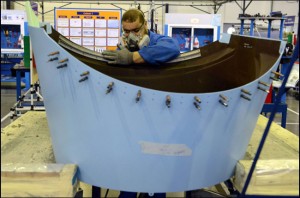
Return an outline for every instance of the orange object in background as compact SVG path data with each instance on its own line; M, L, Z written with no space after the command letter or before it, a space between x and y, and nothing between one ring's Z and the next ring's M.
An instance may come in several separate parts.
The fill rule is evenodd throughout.
M37 68L35 58L33 50L32 52L32 65L30 73L31 73L31 82L34 83L38 81L39 80L37 72Z
M269 92L265 101L265 103L272 103L272 94L273 88L271 84L269 91Z
M35 57L34 59L34 54L32 52L32 63L34 68L36 68Z
M295 33L293 36L293 45L296 46L297 42L297 35Z

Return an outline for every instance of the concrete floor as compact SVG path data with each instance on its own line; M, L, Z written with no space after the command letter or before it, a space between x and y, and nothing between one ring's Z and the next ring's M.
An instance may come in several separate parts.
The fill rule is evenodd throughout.
M295 96L297 93L295 90L291 89L287 92L286 102L288 106L287 116L286 127L287 130L299 136L299 100L297 100L296 101ZM276 114L274 121L279 124L281 124L281 114ZM299 92L298 93L299 95Z
M295 99L296 90L290 89L287 94L286 101L288 108L287 116L286 129L299 136L299 101ZM5 116L10 112L10 108L16 103L16 90L14 89L1 89L1 119ZM277 113L275 117L274 121L280 124L281 120L281 114ZM10 123L10 118L8 118L3 122L1 124L1 129ZM269 116L269 114L266 115Z

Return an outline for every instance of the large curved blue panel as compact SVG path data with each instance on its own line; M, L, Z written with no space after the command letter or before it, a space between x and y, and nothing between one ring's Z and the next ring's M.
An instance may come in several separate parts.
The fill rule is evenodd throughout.
M139 192L173 192L197 189L217 184L231 177L238 160L244 157L247 146L266 97L267 93L258 89L260 80L271 84L271 71L277 68L281 55L278 51L278 60L270 70L258 79L244 86L220 92L192 94L176 93L153 90L126 83L103 74L89 67L77 59L52 40L43 29L30 27L30 34L47 115L56 161L60 163L76 163L79 167L79 179L93 185L112 189ZM59 65L57 61L49 61L48 53L59 51L58 60L68 58L68 66L60 70L55 67ZM251 91L251 102L241 97L241 88ZM219 103L220 93L228 98L228 107ZM200 111L194 105L194 96L201 98ZM82 82L80 74L89 70L88 79ZM167 107L165 103L167 94L171 97L171 108ZM114 81L113 90L106 95L107 86ZM142 95L139 102L135 101L138 90L141 90Z

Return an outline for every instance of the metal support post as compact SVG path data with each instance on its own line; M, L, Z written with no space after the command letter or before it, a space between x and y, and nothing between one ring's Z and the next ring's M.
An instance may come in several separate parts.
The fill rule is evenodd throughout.
M272 24L272 20L270 19L268 19L268 23L269 21L268 26L268 30L267 37L270 38L271 38L271 34Z
M240 31L240 35L243 35L244 27L244 19L241 19L241 24Z
M101 188L96 186L92 186L92 198L100 198L101 196Z
M254 29L255 23L255 19L251 19L250 22L251 20L250 27L250 36L254 36Z
M284 18L280 20L280 24L279 35L279 39L282 40L283 38L283 33L284 21L285 19Z

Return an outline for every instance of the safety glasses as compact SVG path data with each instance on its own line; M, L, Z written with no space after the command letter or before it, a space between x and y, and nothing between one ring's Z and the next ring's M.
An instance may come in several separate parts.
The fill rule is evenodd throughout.
M144 22L140 27L132 30L123 29L123 31L125 34L129 34L130 32L137 33L141 30L144 24Z

